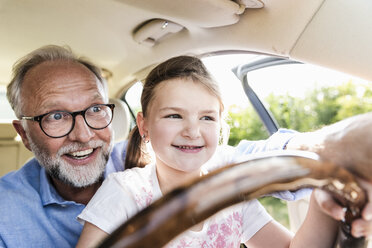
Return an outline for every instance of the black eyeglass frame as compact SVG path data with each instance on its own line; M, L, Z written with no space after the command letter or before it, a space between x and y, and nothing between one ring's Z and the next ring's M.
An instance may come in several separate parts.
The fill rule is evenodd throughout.
M64 111L54 111L50 112L40 115L32 117L30 117L24 116L20 118L26 120L36 121L38 122L41 129L44 133L46 135L51 138L59 138L64 137L71 133L74 127L75 123L75 119L77 115L82 115L83 118L86 125L92 129L96 130L100 130L105 128L110 125L112 121L114 116L114 112L115 104L97 104L89 107L83 110L79 111L72 112ZM55 112L63 112L68 113L73 117L73 121L71 127L71 128L65 135L59 136L52 136L46 133L43 128L41 124L42 118L45 116ZM110 122L105 126L101 128L95 128L89 125L85 117L85 114L87 110L96 106L106 106L110 108L111 109L112 115Z

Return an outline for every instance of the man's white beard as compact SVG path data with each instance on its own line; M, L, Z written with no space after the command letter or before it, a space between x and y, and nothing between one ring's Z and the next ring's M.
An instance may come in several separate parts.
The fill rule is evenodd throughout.
M106 164L109 158L113 143L112 138L108 144L100 140L96 141L91 141L85 144L76 142L60 148L58 151L56 156L52 157L48 154L42 151L38 145L32 141L31 137L28 137L31 149L39 162L46 170L49 175L63 182L68 185L78 188L87 187L99 181L103 176ZM73 166L66 162L61 156L67 153L88 148L96 148L101 146L101 148L94 162L87 165L79 166Z

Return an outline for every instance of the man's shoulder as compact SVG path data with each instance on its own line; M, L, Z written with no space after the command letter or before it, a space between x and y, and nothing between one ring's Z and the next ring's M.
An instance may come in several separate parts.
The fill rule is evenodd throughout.
M11 172L0 178L0 211L2 215L0 219L0 235L6 237L10 237L11 233L22 229L23 221L25 219L33 219L32 215L36 213L33 210L38 204L37 200L40 199L39 192L40 185L39 181L40 175L40 167L36 160L29 160L23 167L16 171Z
M110 174L114 172L123 171L124 169L125 158L127 146L127 140L126 140L119 142L115 143L106 166L105 173L105 178Z
M14 194L21 195L26 195L30 190L34 191L34 190L39 188L40 182L40 175L41 167L36 159L31 159L24 165L19 169L15 171L10 172L2 177L0 179L0 193L1 203L11 199L10 195ZM7 197L4 198L3 194L6 194Z

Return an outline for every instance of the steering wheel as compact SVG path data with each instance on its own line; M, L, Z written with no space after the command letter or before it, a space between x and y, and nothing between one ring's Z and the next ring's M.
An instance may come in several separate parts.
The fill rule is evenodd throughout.
M360 187L351 173L342 168L330 163L320 161L317 155L309 152L291 151L282 151L273 153L252 156L247 160L218 169L204 176L191 181L181 187L175 189L150 205L124 223L97 247L125 248L153 248L162 247L178 235L221 210L237 203L257 198L273 192L288 190L297 190L301 188L314 187L321 188L331 193L338 202L347 209L345 221L340 222L339 234L334 247L341 248L351 247L356 248L367 247L368 243L365 238L355 238L351 236L350 227L352 221L360 216L361 211L367 200L364 190Z

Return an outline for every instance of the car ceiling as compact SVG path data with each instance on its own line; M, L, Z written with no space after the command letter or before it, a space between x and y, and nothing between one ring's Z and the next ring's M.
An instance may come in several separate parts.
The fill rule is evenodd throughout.
M370 18L372 11L372 2L367 0L351 1L339 0L262 0L264 8L245 8L242 2L253 5L262 2L257 0L114 0L0 0L0 30L1 34L0 45L0 83L6 85L10 78L11 68L15 61L34 49L47 44L68 45L78 54L85 56L113 74L109 81L110 96L118 96L130 84L138 79L142 79L152 65L172 56L183 54L198 54L217 53L221 51L247 51L274 55L325 66L350 73L368 80L372 80L372 71L369 67L372 63L372 22ZM169 34L161 38L152 46L137 42L134 38L144 24L160 18L183 26L181 31Z

